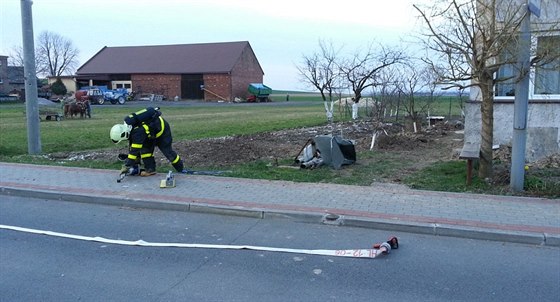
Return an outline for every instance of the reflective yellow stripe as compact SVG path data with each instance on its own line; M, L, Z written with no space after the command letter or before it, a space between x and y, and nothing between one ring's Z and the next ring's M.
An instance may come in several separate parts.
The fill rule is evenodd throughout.
M173 160L172 164L173 164L177 163L180 159L180 158L178 154L175 159L176 160Z
M145 153L147 154L143 154L142 153L141 158L153 157L153 154L151 153Z
M140 144L133 143L132 145L131 143L131 148L136 148L138 149L144 147L142 146L144 145Z
M139 114L146 112L147 110L145 109L143 109L141 110L129 115L128 117L130 118L134 118L135 115L141 115Z
M150 136L149 126L145 124L142 124L143 128L144 128L147 135Z
M137 156L130 154L129 153L128 158L133 160L137 159Z
M156 138L160 137L162 134L165 128L163 127L165 127L163 118L159 117L161 126L161 130L156 134Z

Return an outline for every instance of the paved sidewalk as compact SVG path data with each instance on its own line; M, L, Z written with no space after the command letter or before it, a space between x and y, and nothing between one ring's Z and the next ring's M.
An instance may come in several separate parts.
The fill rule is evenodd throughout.
M0 163L0 194L8 194L51 199L108 204L123 206L240 215L259 218L284 217L321 223L364 227L409 232L554 246L560 246L560 200L552 199L517 197L411 190L398 186L375 186L369 187L245 179L221 177L176 174L176 187L163 189L158 187L165 174L148 177L127 177L121 183L117 183L118 171L51 166L5 163Z

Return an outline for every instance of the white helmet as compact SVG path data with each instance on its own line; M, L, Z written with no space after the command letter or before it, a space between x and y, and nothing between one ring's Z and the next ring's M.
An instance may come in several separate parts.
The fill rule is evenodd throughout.
M110 135L111 139L115 144L123 140L128 140L132 126L128 125L125 123L123 124L117 124L112 127L110 131Z

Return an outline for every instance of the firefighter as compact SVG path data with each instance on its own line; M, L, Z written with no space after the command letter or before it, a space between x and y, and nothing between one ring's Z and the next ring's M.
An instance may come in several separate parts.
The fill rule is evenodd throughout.
M184 168L183 162L179 155L172 149L172 135L170 126L161 115L159 108L149 107L131 114L124 118L124 123L115 125L111 128L110 133L111 139L115 144L123 140L129 140L129 152L125 160L121 173L127 173L130 175L148 176L156 174L156 162L153 154L156 146L171 163L177 172L184 173L189 173ZM144 165L144 169L138 168L142 161Z

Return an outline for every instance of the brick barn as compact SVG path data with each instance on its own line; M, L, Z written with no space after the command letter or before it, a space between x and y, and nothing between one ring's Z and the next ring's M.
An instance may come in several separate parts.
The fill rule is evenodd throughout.
M249 95L247 88L250 83L262 83L264 73L248 41L235 42L144 46L104 47L76 71L76 77L79 87L97 85L111 88L126 88L135 92L161 94L168 99L172 99L176 96L184 100L203 100L207 101L220 100L231 101L237 97L244 99Z

